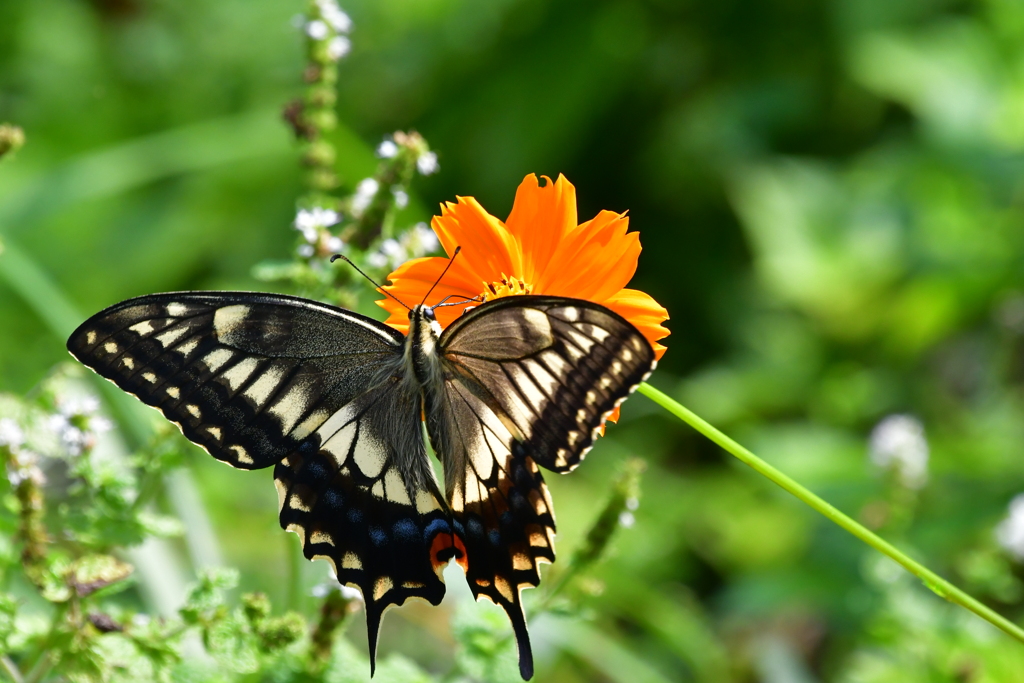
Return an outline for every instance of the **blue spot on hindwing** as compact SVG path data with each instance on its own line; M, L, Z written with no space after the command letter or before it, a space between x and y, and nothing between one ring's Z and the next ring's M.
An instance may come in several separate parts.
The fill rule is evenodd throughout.
M325 484L329 481L330 471L322 459L318 457L314 457L308 461L301 473L302 479L310 480L314 483L319 484Z
M440 533L451 533L451 528L447 521L448 520L438 518L430 522L426 527L423 534L424 540L428 542L435 536Z
M344 498L341 493L334 489L328 489L321 495L321 504L330 509L336 511L343 509L344 505Z
M403 519L398 521L393 525L392 530L395 537L402 541L411 541L416 539L418 535L418 529L414 522L409 519Z
M388 537L385 531L379 527L373 526L369 530L370 541L376 546L384 546L388 541Z

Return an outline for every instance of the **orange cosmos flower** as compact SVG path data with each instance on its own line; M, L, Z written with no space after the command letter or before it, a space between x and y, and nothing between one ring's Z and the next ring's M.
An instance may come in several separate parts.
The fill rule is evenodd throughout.
M532 173L519 186L511 213L504 223L490 214L472 197L457 197L458 202L443 204L441 214L432 219L432 227L449 256L460 245L463 250L434 291L438 299L452 294L487 301L508 295L541 294L584 299L606 306L630 321L651 343L659 360L666 350L658 341L670 333L662 324L669 317L665 308L644 292L624 288L634 274L641 249L638 233L627 233L628 216L605 210L589 221L578 225L575 189L562 175L542 186ZM445 257L427 257L407 261L388 276L392 284L382 288L411 305L422 300L449 262ZM408 312L390 297L376 302L390 314L386 323L404 333L408 331ZM444 328L462 314L462 306L436 308L435 315Z

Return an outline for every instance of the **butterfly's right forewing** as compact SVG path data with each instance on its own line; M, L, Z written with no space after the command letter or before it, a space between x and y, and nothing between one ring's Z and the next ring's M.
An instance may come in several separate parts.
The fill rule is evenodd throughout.
M609 309L589 302L556 297L515 296L488 303L466 314L444 332L439 341L444 358L445 378L439 401L428 402L428 423L434 443L445 464L447 495L451 508L463 526L468 565L467 577L475 595L488 597L505 609L514 627L519 646L521 674L527 679L532 673L532 660L520 596L521 588L539 584L539 563L554 561L554 512L539 466L564 473L577 465L591 446L606 417L654 369L654 351L637 329Z

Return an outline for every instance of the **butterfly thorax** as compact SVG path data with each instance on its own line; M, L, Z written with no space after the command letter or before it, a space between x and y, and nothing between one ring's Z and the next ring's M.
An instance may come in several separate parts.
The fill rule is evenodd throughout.
M421 387L427 391L434 387L439 387L443 373L438 348L438 342L442 329L431 308L421 304L414 307L410 312L409 318L410 322L408 335L406 339L404 357L408 368Z

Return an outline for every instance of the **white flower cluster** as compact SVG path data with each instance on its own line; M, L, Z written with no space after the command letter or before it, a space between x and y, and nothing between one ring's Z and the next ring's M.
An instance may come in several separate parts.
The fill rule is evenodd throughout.
M46 482L40 464L44 458L63 457L76 457L94 446L98 435L111 429L113 425L109 420L98 414L100 403L93 395L59 395L56 400L56 412L47 414L40 411L27 414L20 420L9 416L0 418L0 448L9 452L7 476L12 486L18 486L29 479L40 486Z
M341 216L338 212L320 207L314 207L310 209L300 209L297 213L293 225L302 235L306 243L299 246L297 250L298 254L305 258L310 258L317 252L317 246L322 246L327 252L334 253L340 252L344 245L340 238L327 232L327 228L340 222Z
M925 437L923 426L919 420L909 415L890 415L877 424L871 433L869 449L871 462L880 468L894 470L905 487L912 489L921 489L927 481L927 469L929 457L929 447Z
M352 210L356 215L360 215L368 208L379 188L378 181L373 178L365 178L357 185L355 193L351 201Z
M436 153L428 151L421 154L417 160L417 168L422 175L431 175L439 170L439 165Z
M6 447L11 449L12 451L21 447L25 442L24 432L15 420L11 418L2 418L0 421L0 447Z
M335 0L316 0L316 4L324 20L338 33L349 33L352 28L352 22L350 17L341 9Z
M340 584L336 580L332 582L326 582L315 585L311 590L311 596L321 599L327 597L331 592L338 591L344 599L350 601L363 602L362 593L356 588L349 586Z
M94 397L88 396L80 399L74 398L60 399L57 404L58 412L50 416L47 422L48 428L55 434L66 451L73 456L78 456L87 448L91 448L95 442L96 435L110 430L112 426L107 419L96 414L99 409L99 401Z
M9 450L12 456L7 469L7 477L12 487L16 487L25 481L31 479L38 485L45 483L45 478L38 464L39 458L38 454L22 447L25 445L25 435L20 425L13 418L2 418L0 422L0 448L5 448Z
M429 151L424 151L417 157L416 162L417 169L421 175L431 175L439 170L438 158L435 152ZM377 156L385 159L394 158L399 153L399 145L390 137L382 141L378 146L376 152Z
M628 497L625 502L626 509L621 512L618 519L619 524L624 528L632 528L635 523L635 519L634 512L639 508L639 500L635 497Z
M1007 517L998 525L995 532L997 542L1018 561L1024 562L1024 494L1019 494L1010 503Z
M352 22L350 17L340 8L335 0L315 0L321 18L307 21L303 17L302 22L304 31L309 38L319 41L330 39L327 45L327 55L332 61L336 61L347 55L351 48L351 42L346 34L352 30Z
M383 241L379 250L367 256L367 263L376 268L388 268L392 270L409 259L418 258L436 250L439 246L439 241L436 235L426 224L421 222L415 225L398 239L390 238Z
M392 158L398 155L399 148L392 138L387 138L381 142L376 151L377 156L381 158Z

